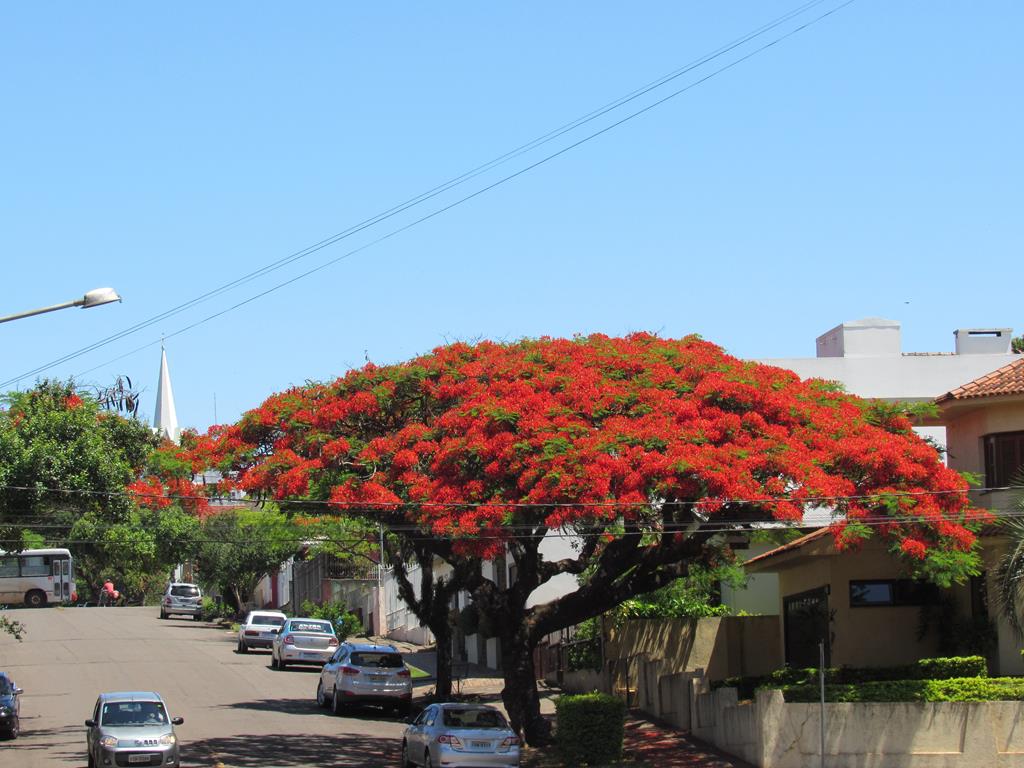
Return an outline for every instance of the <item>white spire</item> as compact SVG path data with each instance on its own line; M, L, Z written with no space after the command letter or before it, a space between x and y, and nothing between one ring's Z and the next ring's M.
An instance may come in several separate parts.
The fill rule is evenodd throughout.
M180 431L177 419L167 362L166 352L162 345L161 352L161 361L154 419L154 431L169 438L173 442L178 443L180 436Z

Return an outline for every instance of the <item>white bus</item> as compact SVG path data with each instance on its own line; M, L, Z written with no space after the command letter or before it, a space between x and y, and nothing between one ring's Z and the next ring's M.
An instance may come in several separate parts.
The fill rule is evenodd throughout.
M59 548L27 549L17 553L7 553L0 551L0 604L23 604L30 607L41 607L51 603L65 603L77 601L77 594L74 580L72 555L68 549Z

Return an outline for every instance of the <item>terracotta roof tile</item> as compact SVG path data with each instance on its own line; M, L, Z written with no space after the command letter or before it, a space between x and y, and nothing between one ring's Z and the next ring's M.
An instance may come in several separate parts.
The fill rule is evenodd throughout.
M936 399L936 403L952 400L959 400L1000 395L1017 395L1024 394L1024 357L1005 366L954 389Z
M831 533L831 527L825 526L774 549L768 551L746 561L742 564L746 566L763 561L788 551L798 549L806 544L821 538Z

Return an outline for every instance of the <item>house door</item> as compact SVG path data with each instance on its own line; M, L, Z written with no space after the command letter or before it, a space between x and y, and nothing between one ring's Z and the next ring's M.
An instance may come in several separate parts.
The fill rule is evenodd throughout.
M828 591L826 587L816 589L790 596L784 597L784 627L785 659L788 666L796 668L819 667L819 642L825 641L825 665L829 666L831 662L830 653Z

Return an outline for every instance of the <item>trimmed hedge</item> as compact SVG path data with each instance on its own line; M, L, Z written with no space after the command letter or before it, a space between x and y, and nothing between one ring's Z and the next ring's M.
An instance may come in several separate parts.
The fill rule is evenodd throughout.
M886 681L943 680L958 678L985 678L988 673L986 659L980 656L922 659L912 664L893 667L851 667L829 668L825 670L826 684L840 686ZM818 668L784 668L763 676L730 678L712 683L712 688L725 687L736 687L741 700L752 698L756 689L761 687L780 688L789 686L818 685Z
M880 681L855 684L825 685L826 702L967 702L1024 700L1024 678L989 678L967 677L962 678L939 680L916 680ZM787 702L816 702L820 700L820 688L816 685L792 685L780 687Z
M602 693L595 692L587 694L559 696L556 701L556 740L559 754L565 765L605 765L620 758L624 736L625 702L618 698Z

